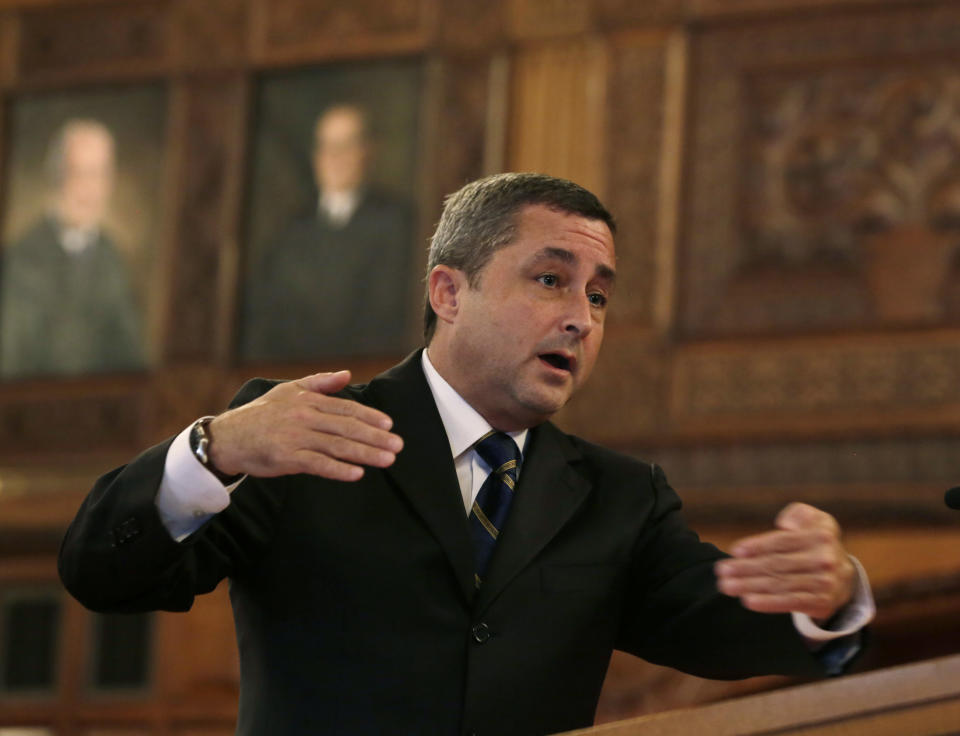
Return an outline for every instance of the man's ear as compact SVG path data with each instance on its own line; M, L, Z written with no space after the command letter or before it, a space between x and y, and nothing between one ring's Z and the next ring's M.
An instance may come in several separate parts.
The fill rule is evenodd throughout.
M450 323L454 321L460 306L460 294L467 284L465 274L459 270L442 264L434 267L428 277L428 294L431 305L439 320Z

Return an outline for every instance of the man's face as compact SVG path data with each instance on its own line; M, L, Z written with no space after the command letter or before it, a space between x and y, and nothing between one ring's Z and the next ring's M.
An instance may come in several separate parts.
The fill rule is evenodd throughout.
M607 301L613 289L615 258L613 236L604 222L560 212L538 205L523 208L516 218L517 232L513 243L497 251L482 271L477 288L461 287L455 319L443 328L450 327L450 355L454 388L497 429L510 431L539 424L560 409L591 374L602 340Z
M369 145L365 138L364 121L360 111L349 107L333 108L318 120L316 131L314 165L317 184L322 192L350 192L360 187L364 182L367 163L369 155Z
M60 219L68 226L88 228L98 226L105 215L112 192L114 179L114 153L112 140L104 131L94 128L80 128L69 133L64 143L63 177L57 199L57 208Z

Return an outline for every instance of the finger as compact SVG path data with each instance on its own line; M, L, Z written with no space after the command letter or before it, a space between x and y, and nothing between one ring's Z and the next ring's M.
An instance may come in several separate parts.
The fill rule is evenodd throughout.
M740 597L755 594L779 594L802 593L823 594L832 596L836 593L837 583L836 579L830 576L822 574L813 574L799 573L780 576L771 575L746 578L719 578L717 584L720 591L727 595Z
M826 530L817 528L813 530L793 531L774 531L748 537L735 542L730 551L733 556L737 558L762 556L763 555L799 552L815 547L821 544L832 544L836 538Z
M766 574L774 574L778 575L796 573L829 571L835 568L837 563L835 556L828 553L790 553L757 557L736 558L719 561L715 566L715 570L718 577L749 577Z
M808 615L815 619L828 619L835 613L836 607L829 598L819 594L797 592L788 594L753 594L741 597L740 602L744 607L757 612L766 613L800 613Z
M335 372L325 372L309 375L295 381L293 383L310 392L323 394L334 393L342 389L349 383L351 376L350 370L342 370Z
M395 460L397 454L339 436L317 432L308 434L300 445L297 452L304 450L329 456L335 459L351 463L381 467L389 467Z
M349 482L353 482L362 478L364 474L364 467L345 462L321 453L314 452L307 450L300 450L295 453L294 459L297 466L297 472L301 472L319 476L329 479Z
M320 412L345 417L352 417L369 425L387 430L393 427L393 421L387 414L353 400L305 391L300 396L306 404Z
M839 528L835 519L829 514L817 508L804 503L794 502L785 507L776 517L774 524L777 528L787 530L800 530L818 527L825 528L835 532Z
M335 435L394 453L399 452L403 447L403 439L398 435L371 425L354 417L331 414L314 409L305 420L304 427L310 430L331 435Z

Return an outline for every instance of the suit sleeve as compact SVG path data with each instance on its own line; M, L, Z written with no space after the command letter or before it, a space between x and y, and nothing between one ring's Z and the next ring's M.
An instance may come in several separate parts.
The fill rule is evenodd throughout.
M234 491L230 505L187 540L179 544L170 535L162 521L155 503L170 439L146 451L129 463L102 476L82 503L62 542L58 564L59 574L67 590L84 605L94 611L128 612L152 610L188 611L196 595L213 590L221 580L254 563L269 544L282 503L282 491L276 484L250 477ZM246 403L273 384L255 380L245 386L230 405Z
M715 679L735 679L765 674L822 675L825 669L807 650L802 638L796 631L788 614L779 615L755 613L744 608L737 599L723 595L717 590L713 564L726 555L712 545L702 542L686 524L681 513L681 503L658 466L652 466L653 509L645 529L640 535L633 551L625 611L617 647L657 664L669 666L694 675Z

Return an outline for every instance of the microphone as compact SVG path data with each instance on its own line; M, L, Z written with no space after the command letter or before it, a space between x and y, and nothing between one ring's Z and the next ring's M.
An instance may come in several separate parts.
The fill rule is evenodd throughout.
M945 492L944 500L946 505L951 509L960 510L960 486L951 488Z

